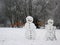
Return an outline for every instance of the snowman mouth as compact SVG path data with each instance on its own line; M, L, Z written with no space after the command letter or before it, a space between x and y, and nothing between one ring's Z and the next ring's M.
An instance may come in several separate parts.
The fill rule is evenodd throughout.
M52 24L54 22L49 22Z
M27 20L30 22L31 22L31 20Z

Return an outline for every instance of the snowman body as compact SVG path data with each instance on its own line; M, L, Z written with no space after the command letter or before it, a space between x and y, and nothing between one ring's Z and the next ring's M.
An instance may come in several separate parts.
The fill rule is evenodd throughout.
M35 39L36 33L35 31L36 27L34 23L33 22L33 18L30 16L29 15L26 19L27 22L26 23L24 27L26 29L25 36L26 38L32 40L30 39Z
M46 36L48 41L49 40L56 40L56 37L55 32L56 28L57 27L53 26L53 20L49 20L49 21L45 28L47 31ZM51 22L51 23L50 24L50 22Z

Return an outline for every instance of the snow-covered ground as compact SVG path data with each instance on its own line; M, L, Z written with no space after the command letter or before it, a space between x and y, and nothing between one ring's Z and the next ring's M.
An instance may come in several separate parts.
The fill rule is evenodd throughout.
M37 35L35 40L29 40L25 38L25 31L27 30L20 28L0 28L0 45L60 45L60 30L56 30L56 34L57 40L55 41L49 41L51 40L47 41L45 40L46 30L44 29L36 29L36 33Z

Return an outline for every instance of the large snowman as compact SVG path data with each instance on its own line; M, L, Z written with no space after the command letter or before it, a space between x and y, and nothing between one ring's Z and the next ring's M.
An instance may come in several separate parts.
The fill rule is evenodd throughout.
M56 40L56 37L55 32L56 28L57 27L53 26L54 22L51 18L50 20L49 18L48 23L45 27L45 28L47 31L46 36L47 40Z
M33 22L33 17L29 16L26 17L26 22L24 28L26 29L25 36L26 38L32 40L30 39L35 39L36 38L35 35L36 37L36 32L35 31L36 27L34 23Z

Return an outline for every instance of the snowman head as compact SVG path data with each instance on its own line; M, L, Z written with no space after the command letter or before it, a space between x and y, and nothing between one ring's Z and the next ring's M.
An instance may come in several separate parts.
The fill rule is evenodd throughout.
M31 23L33 22L33 17L29 16L26 17L26 22Z
M48 22L49 25L53 25L54 21L51 19L49 19Z

